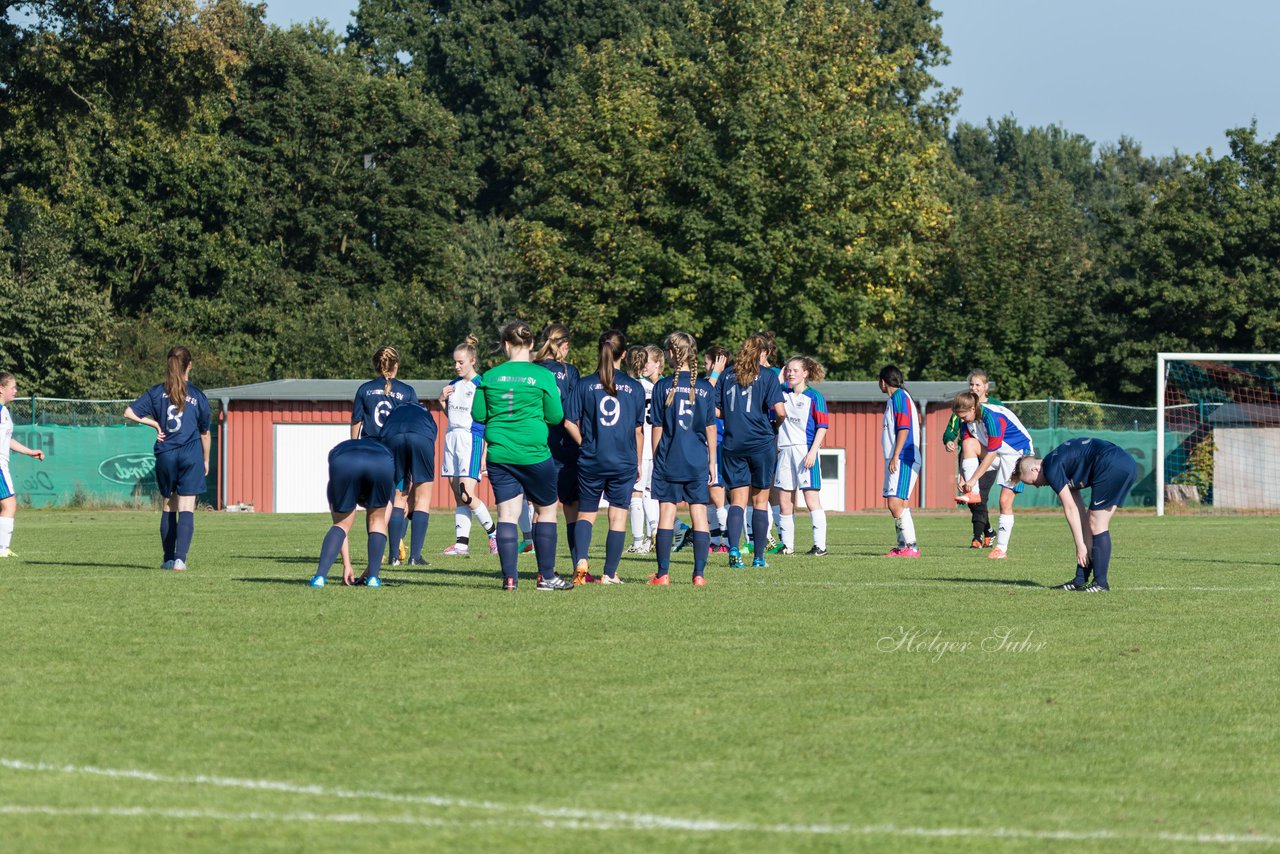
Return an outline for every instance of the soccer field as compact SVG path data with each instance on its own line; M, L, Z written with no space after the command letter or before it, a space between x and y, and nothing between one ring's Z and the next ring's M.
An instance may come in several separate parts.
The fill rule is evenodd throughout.
M0 733L0 837L3 850L830 850L1260 850L1280 847L1280 657L1275 637L1280 575L1275 518L1115 518L1111 594L1064 593L1045 589L1072 577L1073 550L1060 515L1019 515L1009 560L993 562L968 548L968 514L918 514L921 560L881 559L894 537L888 514L831 518L829 558L775 557L769 570L730 570L713 554L705 590L689 586L690 553L675 554L672 588L644 587L652 557L626 556L620 574L628 584L545 594L532 589L533 556L523 556L521 590L502 594L496 557L446 558L437 554L452 538L451 514L433 516L428 568L384 569L384 589L306 587L327 522L322 516L199 514L189 573L160 572L156 514L21 511L13 547L22 558L0 562L4 647ZM352 548L362 566L364 536Z

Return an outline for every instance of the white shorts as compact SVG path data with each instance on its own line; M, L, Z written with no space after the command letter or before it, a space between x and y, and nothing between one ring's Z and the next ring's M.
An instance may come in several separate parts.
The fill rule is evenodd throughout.
M997 472L997 483L1000 487L1012 490L1019 493L1023 491L1023 486L1020 482L1017 486L1011 484L1010 479L1016 467L1018 461L1024 455L1015 451L1007 453L999 452L992 467Z
M820 466L816 461L812 468L804 468L804 460L808 452L808 447L795 445L779 447L775 474L774 487L785 491L800 490L821 490Z
M0 465L0 499L5 499L15 496L16 493L13 480L6 466Z
M652 455L646 455L642 462L640 472L640 480L636 482L632 491L642 493L643 497L647 499L651 497L651 490L653 466Z
M471 431L452 430L446 432L444 452L441 470L442 477L456 477L480 480L480 462L483 449L483 440L477 441Z
M894 497L902 499L908 499L914 490L918 481L920 468L919 462L905 468L900 462L896 470L890 473L887 459L885 465L885 475L883 497L889 498Z

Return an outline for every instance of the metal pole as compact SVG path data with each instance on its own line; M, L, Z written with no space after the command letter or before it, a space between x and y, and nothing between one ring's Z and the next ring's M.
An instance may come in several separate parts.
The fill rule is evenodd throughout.
M1156 426L1156 470L1155 474L1156 486L1156 517L1162 516L1164 512L1165 454L1165 434L1166 354L1160 353L1157 355Z

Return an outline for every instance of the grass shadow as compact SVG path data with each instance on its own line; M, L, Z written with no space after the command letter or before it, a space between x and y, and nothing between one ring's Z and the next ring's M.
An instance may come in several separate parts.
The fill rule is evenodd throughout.
M1049 589L1046 585L1027 579L976 578L972 577L936 577L923 580L953 583L981 584L994 585L1028 587L1042 588Z
M157 565L147 565L116 563L88 562L77 560L72 562L62 561L40 561L23 559L16 565L47 566L54 566L68 568L102 568L125 569L152 570L158 572L164 571Z

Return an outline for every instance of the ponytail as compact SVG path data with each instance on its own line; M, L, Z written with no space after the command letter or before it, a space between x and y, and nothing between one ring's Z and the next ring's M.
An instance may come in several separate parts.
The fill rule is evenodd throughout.
M826 371L824 366L816 360L811 357L803 355L795 355L786 361L788 365L792 362L800 362L808 375L807 382L809 384L822 382L826 376Z
M569 330L565 325L557 323L547 324L542 333L543 340L534 361L544 361L548 360L561 361L558 352L559 345L569 340L570 336Z
M745 387L750 386L758 376L760 369L760 355L769 351L769 341L763 334L755 334L748 337L734 360L735 377L740 386Z
M384 346L377 349L373 356L373 367L378 376L385 379L384 394L390 394L392 388L391 377L399 366L398 352L392 346Z
M614 364L616 360L622 359L627 352L626 340L622 332L612 328L601 335L598 342L598 363L597 372L606 391L612 398L617 396L614 374Z
M164 387L171 403L178 413L183 413L186 401L186 384L184 376L192 361L191 355L188 349L182 346L174 346L168 351Z

